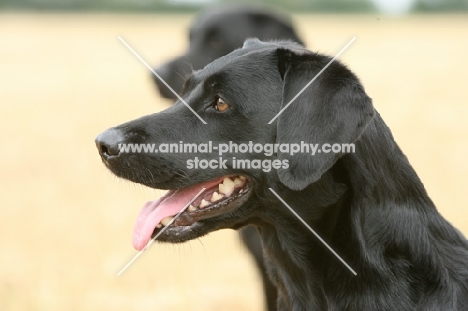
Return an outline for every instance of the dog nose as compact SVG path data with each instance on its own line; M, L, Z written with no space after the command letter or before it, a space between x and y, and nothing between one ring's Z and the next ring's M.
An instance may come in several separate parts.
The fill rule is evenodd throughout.
M120 130L112 128L103 132L96 137L95 142L99 152L102 158L106 160L113 157L118 156L120 152L119 144L123 141L123 136Z

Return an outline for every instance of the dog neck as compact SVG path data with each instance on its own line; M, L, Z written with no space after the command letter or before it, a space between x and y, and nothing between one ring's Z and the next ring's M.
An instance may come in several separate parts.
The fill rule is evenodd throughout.
M265 260L272 264L267 264L269 276L278 289L278 309L311 310L321 310L326 304L326 300L322 285L323 271L324 264L329 261L331 253L306 226L279 201L271 201L271 213L259 217L264 220L257 225L262 240ZM336 219L342 203L346 196L346 186L338 181L331 172L327 172L318 182L299 192L292 194L288 189L276 189L278 193L300 216L317 234L328 241L335 230Z
M345 309L348 304L359 306L361 301L345 301L344 297L360 297L354 291L369 289L375 280L365 276L383 277L387 275L392 263L384 261L393 253L397 256L411 256L424 263L424 255L431 251L428 239L420 241L421 246L404 255L404 249L397 245L395 250L385 249L388 240L407 246L410 238L403 233L418 230L422 236L429 237L429 221L437 212L424 187L405 156L394 141L390 131L378 115L376 119L366 130L356 145L356 153L343 156L320 180L302 191L287 195L291 192L278 190L279 195L306 221L309 226L357 272L356 276L320 242L318 238L301 223L279 202L271 203L278 212L268 218L259 228L263 243L266 260L271 262L269 274L278 289L280 305L285 305L284 309L313 310L320 310L328 308ZM394 223L400 218L393 213L403 213L406 224ZM407 282L408 276L403 273L397 276L402 283ZM317 197L336 198L328 202L318 202ZM410 271L422 277L431 271ZM383 284L391 283L390 279L382 279ZM332 281L338 279L342 280L339 285ZM402 225L413 226L412 231ZM375 271L376 266L380 267L381 271ZM375 303L376 309L383 307ZM436 268L432 263L427 265Z

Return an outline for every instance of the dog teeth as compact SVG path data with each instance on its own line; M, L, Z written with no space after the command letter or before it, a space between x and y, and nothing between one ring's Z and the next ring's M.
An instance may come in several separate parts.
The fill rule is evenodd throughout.
M218 188L220 193L225 194L223 195L227 195L228 191L227 191L225 186L222 182L221 184L219 184Z
M192 212L197 210L197 208L192 205L191 204L188 208L188 211Z
M223 181L224 184L226 185L230 185L234 183L233 180L229 177L225 177Z
M211 203L209 202L204 199L203 198L200 204L200 208L203 208L209 205Z
M162 226L160 222L159 224L155 227L159 229L163 227Z
M246 177L241 175L237 177L243 181L246 181Z
M219 184L219 192L223 194L227 197L229 197L232 193L234 189L234 181L232 181L229 177L225 177L223 181L223 183Z
M169 223L174 217L170 216L168 217L167 217L162 220L161 219L161 223L163 226L167 226Z
M234 187L237 187L235 188L242 186L244 183L244 181L239 178L235 178L234 181Z
M215 191L212 195L211 199L210 200L211 202L215 202L223 198L224 196Z

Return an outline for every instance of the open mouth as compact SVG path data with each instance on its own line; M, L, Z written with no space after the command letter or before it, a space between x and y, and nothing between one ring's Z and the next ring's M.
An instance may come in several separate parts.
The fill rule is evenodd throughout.
M225 176L219 178L194 185L186 188L175 190L170 190L162 197L154 201L150 201L145 204L138 217L133 234L133 245L136 250L142 250L147 244L153 235L157 234L160 229L168 224L173 218L177 214L204 188L205 189L192 203L167 229L173 227L188 230L192 227L199 225L202 220L222 215L233 211L240 207L246 200L251 189L251 184L247 177L239 175Z

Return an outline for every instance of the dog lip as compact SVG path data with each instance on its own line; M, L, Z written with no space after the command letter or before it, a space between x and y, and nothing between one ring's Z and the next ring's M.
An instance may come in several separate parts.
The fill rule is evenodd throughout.
M179 237L180 241L184 241L187 239L183 236L189 234L194 231L200 229L204 226L204 222L194 222L189 225L181 226L176 226L172 225L168 227L167 228L162 234L160 239L158 240L166 241L164 242L170 241L174 242L174 238L177 240ZM152 235L152 239L158 233L161 229L155 229Z
M120 153L115 155L110 154L106 152L102 152L104 153L100 153L100 156L102 161L104 165L110 169L113 164L114 164L113 162L121 158L121 154Z

